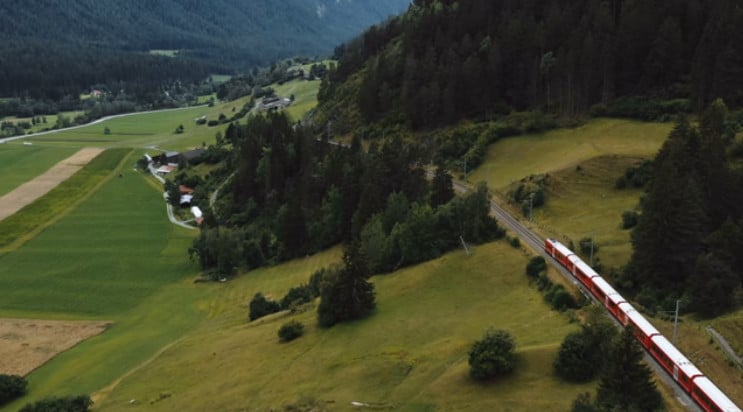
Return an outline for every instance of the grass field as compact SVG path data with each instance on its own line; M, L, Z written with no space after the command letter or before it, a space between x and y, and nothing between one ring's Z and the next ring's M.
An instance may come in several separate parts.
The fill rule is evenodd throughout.
M620 229L622 211L636 208L642 191L631 189L620 191L614 189L615 180L624 173L625 169L641 158L652 158L665 140L673 125L669 123L650 123L619 119L595 119L578 128L557 130L539 134L505 138L492 145L489 149L484 163L467 177L470 182L486 181L491 189L503 200L514 183L529 175L547 173L551 175L545 207L535 209L533 227L545 237L549 236L564 240L571 239L576 243L582 238L593 234L601 249L598 256L606 266L622 266L630 255L629 232ZM517 205L511 210L518 215L522 215ZM580 164L582 171L575 170Z
M282 85L273 85L277 95L288 98L293 94L295 98L294 102L284 110L292 120L297 121L301 119L306 113L317 105L317 93L319 89L320 81L316 80L307 81L305 80L293 80Z
M552 376L551 364L562 337L577 328L565 316L550 310L522 272L527 258L504 243L481 245L470 258L459 250L431 262L373 279L377 289L378 309L373 316L365 320L324 330L316 329L314 307L298 315L279 314L247 324L247 302L258 290L278 299L293 285L306 281L314 269L339 258L338 250L273 268L257 270L226 285L215 285L220 291L207 306L211 316L195 332L162 353L160 357L125 379L99 404L102 410L126 410L135 409L174 410L181 408L196 410L267 410L308 398L333 403L331 409L347 410L351 401L393 404L396 410L566 410L574 397L592 386L564 384ZM490 326L509 330L518 341L519 369L514 375L491 383L477 385L468 378L467 353L468 346ZM276 335L278 327L290 318L301 320L307 327L305 336L290 344L279 344Z
M619 119L595 119L580 127L573 129L561 129L538 134L504 138L491 146L481 166L467 177L470 182L486 181L491 189L500 189L529 175L552 172L572 167L577 164L596 157L608 155L618 155L644 157L652 157L657 151L674 125L670 123L650 123Z
M93 125L72 130L30 138L37 144L46 145L79 147L93 145L99 147L157 147L169 150L181 150L212 143L217 132L226 128L226 124L215 127L209 127L205 125L196 125L195 120L202 116L206 116L208 120L216 120L221 113L228 117L232 116L233 109L238 112L249 99L248 97L229 102L220 103L212 107L195 107L178 110L166 111L128 116L112 119ZM176 128L182 124L185 130L182 134L175 134ZM111 132L108 136L103 132L107 126Z
M20 185L41 174L57 163L73 154L76 150L72 148L54 148L33 146L4 144L0 146L0 177L0 196L1 196L11 191Z
M153 50L149 50L149 54L158 56L171 57L175 57L179 54L179 50L157 49L151 49Z

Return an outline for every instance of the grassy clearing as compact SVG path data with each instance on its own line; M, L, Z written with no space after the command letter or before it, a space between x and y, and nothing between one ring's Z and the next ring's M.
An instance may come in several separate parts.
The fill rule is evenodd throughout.
M0 253L8 251L8 247L14 242L23 241L26 237L31 236L62 215L108 177L131 151L127 149L118 149L103 152L75 174L42 197L13 215L0 222Z
M241 408L264 410L309 398L332 403L331 408L346 409L351 401L393 403L396 410L532 410L565 410L578 393L590 389L591 385L570 385L562 383L552 375L551 362L563 337L577 328L564 316L549 309L522 272L527 258L502 242L480 246L470 258L458 250L437 260L374 279L378 297L378 311L369 319L324 330L316 329L314 307L298 315L279 314L247 324L247 301L259 290L278 299L290 286L306 280L318 265L315 257L268 269L257 270L226 285L217 285L221 290L207 305L211 319L149 364L122 381L99 406L105 410L139 409L172 410L183 408L198 410L229 410ZM513 376L486 384L477 384L468 379L467 348L489 326L508 329L517 339L521 366ZM305 336L288 344L279 344L275 332L289 317L302 321L306 328ZM330 261L337 260L340 253L332 251L320 256Z
M57 163L73 154L77 150L70 148L55 148L21 145L5 144L0 146L0 177L0 196L5 195L20 185L43 173Z
M505 138L491 146L482 165L469 176L468 180L472 182L486 181L491 189L500 189L531 174L546 173L573 167L577 164L599 156L612 155L651 157L655 154L665 140L673 126L671 123L650 123L619 119L595 119L585 125L574 129L561 129L539 134Z
M589 160L580 164L580 170L574 167L551 174L547 191L547 199L545 206L534 211L535 228L545 237L552 237L567 243L571 238L576 246L581 238L593 236L599 248L597 255L605 266L620 267L627 262L631 254L630 231L621 229L621 215L624 211L635 210L638 206L643 189L630 189L618 190L614 188L615 180L628 168L641 159L615 156L606 156Z
M320 80L313 80L309 81L303 80L293 80L282 85L272 85L277 95L288 98L292 95L296 96L294 102L284 110L292 120L297 121L301 119L309 111L316 107L317 103L317 94L320 84Z
M214 83L215 83L219 84L224 83L232 79L233 75L221 74L213 74L208 78Z
M179 50L157 49L151 49L153 50L149 50L149 54L152 55L168 57L175 57L179 54Z

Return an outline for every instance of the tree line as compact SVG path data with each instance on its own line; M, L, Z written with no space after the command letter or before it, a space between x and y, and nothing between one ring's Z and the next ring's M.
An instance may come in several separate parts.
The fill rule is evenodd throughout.
M709 316L717 315L737 305L735 292L743 285L743 260L740 253L743 248L743 195L739 189L743 184L743 172L729 164L727 151L733 144L738 125L731 121L726 105L717 99L702 115L697 126L684 118L680 119L652 163L652 176L640 205L641 212L632 234L633 256L620 279L621 287L636 293L639 301L652 309L656 307L672 308L675 299L683 299L685 308Z

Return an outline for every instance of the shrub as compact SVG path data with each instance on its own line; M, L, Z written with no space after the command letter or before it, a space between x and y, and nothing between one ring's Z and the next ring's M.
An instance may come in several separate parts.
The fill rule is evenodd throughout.
M209 120L207 124L209 128L210 127L218 126L221 123L217 120Z
M629 229L634 227L637 225L639 216L637 212L631 211L625 211L622 215L622 229Z
M520 241L520 239L516 236L513 237L508 239L509 244L513 247L515 248L519 248L521 244Z
M315 296L313 296L311 289L309 285L301 285L296 287L291 288L287 293L282 299L280 304L282 309L289 309L293 305L300 305L309 302L313 300Z
M577 304L573 296L566 290L564 286L560 284L557 284L550 287L545 295L545 299L555 310L562 311L569 308L576 308Z
M545 260L542 256L533 257L529 262L526 267L526 273L531 277L537 278L542 273L546 271L547 265Z
M483 339L475 342L468 352L469 356L470 373L471 377L477 380L484 380L489 379L509 373L515 368L515 342L513 338L507 331L489 329L485 334Z
M286 323L278 330L278 335L280 342L288 342L293 340L303 335L304 327L302 323L298 321L294 320Z
M258 319L262 317L270 314L275 313L281 310L281 306L276 302L270 300L260 293L257 293L253 298L250 303L250 310L249 317L251 321Z
M88 395L81 395L77 396L54 398L46 398L34 403L30 403L24 406L19 412L56 412L60 411L69 412L85 412L89 411L92 405L92 401Z
M10 375L0 374L0 405L2 405L26 394L27 388L27 381L23 377L16 375Z

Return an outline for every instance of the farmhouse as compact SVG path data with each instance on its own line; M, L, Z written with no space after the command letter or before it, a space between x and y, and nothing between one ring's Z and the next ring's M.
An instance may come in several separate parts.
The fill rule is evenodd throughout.
M206 150L202 148L199 148L184 152L181 155L182 159L186 161L190 162L202 156L206 151Z
M271 97L267 97L262 100L258 105L258 109L264 111L275 109L280 109L284 108L288 106L292 103L290 99L277 96L273 96Z

